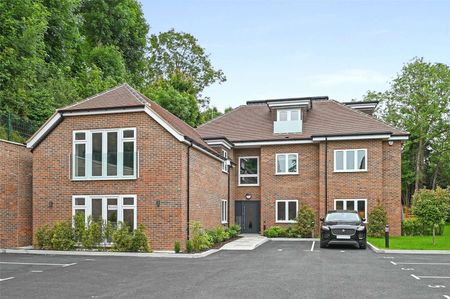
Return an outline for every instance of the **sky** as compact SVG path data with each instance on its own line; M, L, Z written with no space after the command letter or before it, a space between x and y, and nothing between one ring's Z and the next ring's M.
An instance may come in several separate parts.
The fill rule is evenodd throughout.
M416 57L423 57L428 61L450 64L450 1L445 0L437 1L354 1L234 0L141 0L146 19L150 26L150 35L172 29L193 34L209 55L214 67L223 71L228 79L225 83L208 86L202 94L211 98L211 105L223 110L228 107L236 107L250 100L254 100L293 97L326 96L343 102L361 98L368 90L383 91L389 87L389 81L399 73L403 65Z

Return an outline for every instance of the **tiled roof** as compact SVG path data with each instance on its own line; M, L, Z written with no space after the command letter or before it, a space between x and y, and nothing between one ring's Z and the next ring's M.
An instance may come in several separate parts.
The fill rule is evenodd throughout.
M127 84L123 84L112 89L88 98L82 101L63 108L58 111L62 112L95 110L100 109L114 109L121 108L142 107L146 106L162 118L165 122L182 135L183 135L209 150L213 151L203 140L196 130L174 115L156 103L137 91Z
M225 136L232 142L255 141L283 140L296 139L309 139L315 136L347 135L366 134L389 133L393 135L406 135L407 133L382 122L374 117L353 109L343 104L333 100L314 100L311 109L304 113L303 128L303 132L295 134L277 134L273 133L273 123L271 112L266 103L262 102L240 106L233 110L197 128L198 131L203 138L221 136Z

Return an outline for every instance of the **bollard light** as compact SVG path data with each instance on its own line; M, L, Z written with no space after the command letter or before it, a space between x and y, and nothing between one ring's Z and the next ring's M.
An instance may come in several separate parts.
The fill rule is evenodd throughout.
M389 248L389 226L390 225L386 224L385 229L385 248Z

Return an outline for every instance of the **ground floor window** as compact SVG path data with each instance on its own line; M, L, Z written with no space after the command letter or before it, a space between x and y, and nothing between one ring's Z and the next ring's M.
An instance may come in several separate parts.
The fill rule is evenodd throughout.
M113 226L117 226L117 224L123 222L132 230L137 229L137 212L136 195L77 195L72 197L72 215L83 214L87 224L89 217L94 221L109 221Z
M276 222L283 223L294 223L298 213L298 200L277 200L276 203Z
M367 220L367 200L365 199L336 199L334 202L334 209L337 210L352 210L357 211L359 215L362 218L366 218Z
M224 224L228 223L228 201L226 200L222 200L221 203L221 223Z

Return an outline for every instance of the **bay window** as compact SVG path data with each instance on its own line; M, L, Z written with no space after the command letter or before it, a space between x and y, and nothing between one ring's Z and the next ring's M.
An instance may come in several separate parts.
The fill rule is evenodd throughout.
M112 179L136 178L137 169L136 134L136 128L127 128L125 129L115 129L74 131L73 136L73 153L72 163L73 167L72 174L74 180L81 180Z

